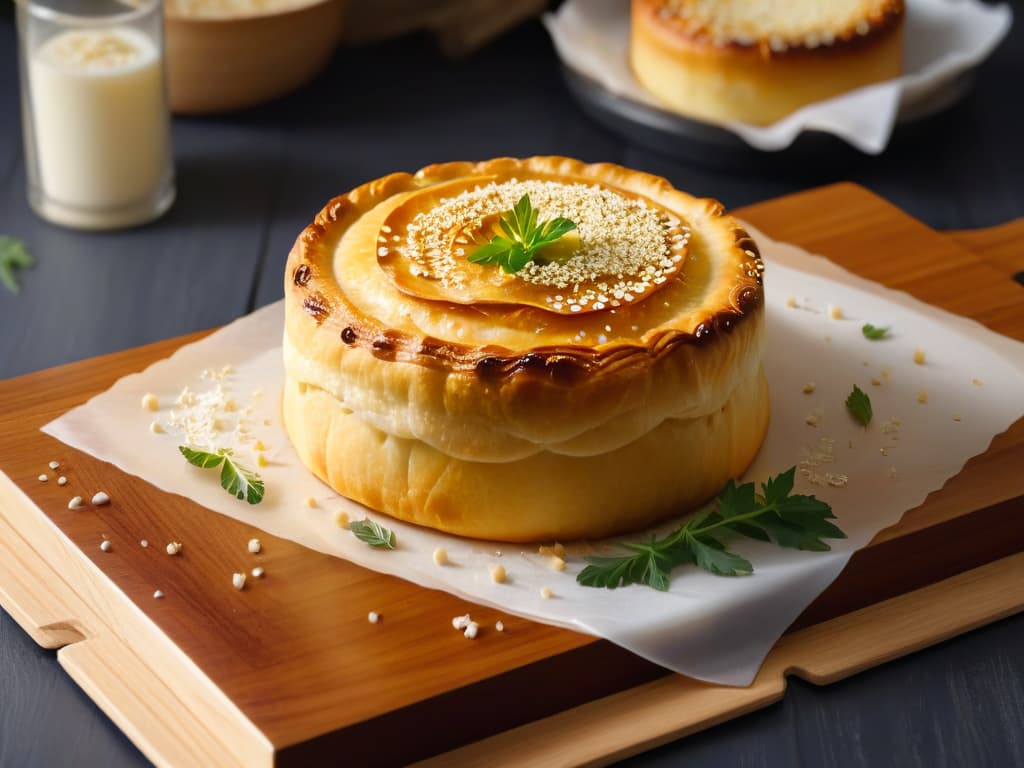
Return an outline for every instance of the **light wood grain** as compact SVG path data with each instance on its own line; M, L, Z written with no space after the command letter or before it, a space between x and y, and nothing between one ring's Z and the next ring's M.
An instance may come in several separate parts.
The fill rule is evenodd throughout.
M185 703L232 753L250 765L264 761L267 743L281 766L344 755L354 762L403 762L436 753L664 677L665 672L605 642L472 607L486 633L471 644L450 629L449 619L471 608L448 594L425 590L263 534L264 552L254 559L244 544L258 529L210 513L184 499L155 493L148 485L38 433L37 426L182 344L181 338L0 383L0 468L14 483L0 507L29 544L92 611L92 618L68 597L53 611L36 594L42 579L12 578L7 593L21 623L50 645L85 637L61 653L84 687L104 696L111 715L156 755L161 739L143 732L147 697L131 698L129 688L112 689L101 682L110 670L101 654L73 650L108 635L132 648L174 699ZM1003 274L859 187L838 185L745 209L740 214L776 238L793 240L867 276L903 286L925 299L973 315L1000 331L1024 337L1024 318L1017 286ZM808 609L797 625L805 628L1024 550L1024 531L1019 515L1024 478L1006 469L1020 460L1019 428L855 557L839 580ZM72 492L87 496L102 487L115 501L109 506L71 513L65 505ZM230 587L230 574L258 563L267 569L267 578L240 593ZM34 480L51 458L61 461L71 483L66 489ZM182 557L166 557L161 546L172 539L186 543ZM502 617L507 630L500 638L485 630ZM212 741L195 755L199 763L217 751ZM379 626L365 622L370 609L386 616ZM112 639L99 639L97 646L116 654ZM164 738L183 726L170 717ZM114 549L103 554L98 546L105 535ZM165 600L152 600L155 588L165 591ZM154 543L146 550L137 545L140 537ZM395 731L411 735L404 739L386 738Z

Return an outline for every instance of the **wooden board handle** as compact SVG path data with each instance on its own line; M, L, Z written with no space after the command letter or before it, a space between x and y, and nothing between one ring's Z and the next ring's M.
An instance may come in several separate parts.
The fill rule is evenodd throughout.
M1024 271L1024 216L1010 222L993 227L971 230L956 230L947 232L948 236L972 252L980 259L1021 282L1024 278L1017 276Z

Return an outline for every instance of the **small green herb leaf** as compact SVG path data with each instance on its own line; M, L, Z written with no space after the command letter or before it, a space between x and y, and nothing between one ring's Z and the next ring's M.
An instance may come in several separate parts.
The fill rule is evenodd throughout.
M6 235L0 237L0 280L7 290L15 294L20 293L20 287L15 274L16 270L32 268L35 264L35 260L23 242L15 238Z
M889 327L877 327L869 323L862 325L862 333L864 337L870 340L880 340L886 338L890 329Z
M851 415L863 426L867 426L871 421L873 414L870 399L866 394L855 385L852 391L845 402L847 408Z
M396 549L396 539L393 531L365 517L364 520L351 522L349 528L357 539L375 548Z
M467 256L470 262L485 265L495 264L501 266L504 272L511 274L520 271L532 260L537 257L540 250L550 245L569 232L577 228L575 223L563 217L557 217L538 224L538 213L532 206L528 195L524 195L511 210L503 213L498 224L505 235L497 235Z
M195 449L182 445L178 447L180 452L190 464L203 469L221 468L220 481L223 488L240 500L245 500L250 504L257 504L262 501L265 491L264 483L258 474L244 468L233 459L229 450L210 452Z
M845 538L843 531L830 522L834 517L828 504L808 495L793 494L795 467L766 481L761 487L762 494L757 496L754 482L737 486L731 480L720 495L716 503L667 535L644 543L627 543L620 545L629 553L616 557L596 557L587 559L589 564L577 575L577 581L584 586L614 588L631 584L644 584L663 591L669 588L671 570L679 566L693 564L716 575L737 576L750 574L754 569L751 563L728 549L721 539L724 534L736 533L764 542L774 541L778 546L813 551L824 551L830 549L824 538Z

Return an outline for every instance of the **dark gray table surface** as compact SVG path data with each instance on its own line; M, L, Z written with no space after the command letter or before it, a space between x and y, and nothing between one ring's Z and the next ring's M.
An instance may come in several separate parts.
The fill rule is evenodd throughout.
M175 119L174 136L179 198L171 212L153 226L111 234L84 234L57 228L38 220L27 207L19 115L15 36L10 18L0 18L0 231L25 239L38 258L38 267L24 276L21 296L0 292L0 376L8 377L221 324L281 296L282 266L293 238L329 197L382 174L451 159L480 159L498 155L565 154L593 161L612 161L660 174L690 192L719 198L731 208L836 180L856 180L938 229L995 225L1024 214L1024 30L1020 24L979 72L977 86L960 104L936 118L898 130L887 152L878 159L841 151L834 158L729 171L689 164L632 145L589 121L569 97L548 39L538 23L527 24L463 63L444 62L425 36L337 54L328 71L303 91L265 107L226 117ZM823 689L793 680L783 703L627 761L636 766L1024 766L1024 614ZM146 764L145 759L59 667L53 652L40 649L0 611L0 766L129 766Z

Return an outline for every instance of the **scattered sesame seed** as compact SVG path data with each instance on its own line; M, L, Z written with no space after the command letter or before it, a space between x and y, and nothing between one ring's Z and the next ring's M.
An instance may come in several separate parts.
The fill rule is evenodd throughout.
M553 597L553 592L551 588L547 586L543 586L540 591L540 594L543 599L549 599Z
M100 545L100 549L104 552L109 552L111 549L111 541L104 539Z
M159 589L154 591L153 596L156 599L161 599L164 597L164 593L160 590Z
M102 491L95 493L92 499L92 504L96 506L102 506L110 503L110 498L108 494Z
M374 611L369 611L367 618L370 624L375 624L379 623L381 617L378 613Z
M65 486L68 482L66 477L64 476L59 476L57 482L59 486Z
M867 20L861 19L857 24L855 28L856 33L861 36L865 36L869 33L870 29L870 25Z
M928 404L928 391L925 389L920 389L917 396L917 402L920 404Z
M48 475L44 474L40 474L37 479L41 482L47 482L49 478L48 479Z
M153 411L157 411L159 408L159 402L157 397L151 393L146 393L141 400L141 405L144 410Z
M262 548L260 540L257 538L251 538L247 544L247 548L249 552L255 554L260 552Z
M55 461L51 461L48 466L51 470L55 470L59 468L60 466L59 462Z
M802 391L805 394L811 394L815 392L816 386L815 382L808 382L803 386Z
M451 622L454 629L461 631L467 627L471 621L470 613L465 615L454 617Z
M68 509L73 510L77 510L83 507L83 500L81 496L75 496L68 502Z
M241 590L245 587L246 577L244 573L232 573L232 583L233 587L237 590Z
M474 639L478 636L479 626L476 622L471 621L465 629L463 633L466 638L470 639Z
M503 622L499 620L495 624L495 630L498 632L502 632L504 631L504 627Z
M181 552L182 548L182 544L179 542L171 542L166 545L166 550L167 554L173 556L177 555Z
M251 570L251 574L253 577L258 579L263 577L265 575L265 571L263 567L257 566Z
M148 548L149 544L148 540L144 539L143 538L140 542L140 546L144 548Z
M449 562L447 553L445 549L441 547L436 547L433 552L433 562L438 566L444 566Z
M924 365L926 362L926 356L924 350L920 348L916 348L914 354L913 359L916 364L920 365Z
M888 451L887 447L882 447L878 450L882 456L888 456Z
M491 580L495 583L505 583L507 576L504 566L499 564L497 565L491 566L490 570Z

